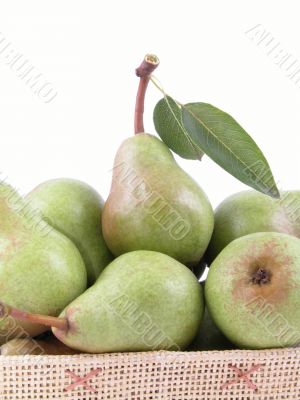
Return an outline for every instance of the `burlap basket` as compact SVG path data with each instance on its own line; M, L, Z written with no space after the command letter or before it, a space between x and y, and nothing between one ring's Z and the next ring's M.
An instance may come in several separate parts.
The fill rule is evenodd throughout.
M257 351L244 351L172 352L126 353L96 355L52 356L1 356L0 383L1 387L0 398L4 400L24 399L57 399L90 400L109 399L146 400L151 399L168 400L214 400L219 399L234 400L300 399L300 349L280 349Z

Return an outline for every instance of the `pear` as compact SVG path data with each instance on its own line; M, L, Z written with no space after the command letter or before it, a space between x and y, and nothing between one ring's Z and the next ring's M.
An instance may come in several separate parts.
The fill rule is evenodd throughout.
M2 356L21 355L68 355L77 354L78 352L65 346L62 342L53 337L46 340L35 339L31 338L17 338L13 339L6 343L2 345L0 349L0 353Z
M199 262L207 247L212 233L214 220L211 206L205 194L195 181L179 167L167 146L157 138L148 134L141 133L125 140L116 154L113 172L111 191L103 210L102 225L105 240L112 253L116 256L135 250L151 250L166 254L187 265L194 265Z
M210 267L205 285L205 300L210 314L217 326L230 341L241 348L258 349L291 346L297 345L300 341L300 240L295 237L281 233L264 232L251 234L237 239L232 242L219 254Z
M65 308L59 318L48 318L44 316L26 315L20 311L11 310L10 313L18 314L23 319L37 320L53 327L53 332L56 337L69 347L85 352L97 353L134 351L167 350L177 350L186 348L192 341L196 334L203 314L204 306L201 286L192 272L187 267L166 255L156 252L139 250L122 255L106 267L94 285Z
M83 260L76 246L67 238L52 228L44 221L40 220L27 203L17 193L12 187L2 183L0 189L0 300L17 307L21 307L25 310L36 313L46 313L53 316L58 315L66 305L81 294L86 289L86 272ZM45 326L28 322L18 322L12 318L5 316L0 321L0 342L4 342L15 337L26 336L34 336L44 331Z
M215 225L211 241L208 250L208 260L213 261L223 248L233 240L245 235L258 232L276 232L290 234L300 238L300 191L283 191L279 200L252 190L237 193L227 198L219 205L215 211Z
M57 230L73 241L78 248L86 265L89 285L95 282L95 281L103 269L113 258L103 238L101 226L101 215L104 202L100 195L92 187L85 183L74 179L61 178L47 181L41 184L28 194L26 198L30 203L32 207L40 211L43 218Z

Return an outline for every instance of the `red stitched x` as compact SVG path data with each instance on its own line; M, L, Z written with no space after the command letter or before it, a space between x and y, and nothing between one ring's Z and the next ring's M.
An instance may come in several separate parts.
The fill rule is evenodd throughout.
M253 365L248 371L244 372L242 370L231 364L227 366L234 370L238 374L238 378L228 381L221 386L221 390L225 389L231 385L237 383L241 380L244 380L248 387L254 390L257 390L257 386L248 378L248 374L249 375L255 371L256 371L262 366L261 364Z
M74 382L66 387L64 390L65 391L71 390L82 384L85 389L87 389L93 393L97 392L96 391L95 388L94 388L87 384L85 384L85 382L95 376L100 372L102 371L102 368L98 368L94 370L93 370L85 376L81 378L71 371L70 370L66 370L66 373L76 380Z

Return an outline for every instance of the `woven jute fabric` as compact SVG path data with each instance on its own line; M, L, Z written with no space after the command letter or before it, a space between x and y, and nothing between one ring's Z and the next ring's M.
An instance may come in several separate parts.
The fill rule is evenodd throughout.
M150 399L169 400L226 400L255 400L300 399L300 348L257 351L174 352L122 353L97 355L53 356L20 356L0 357L0 396L1 400L34 399L61 399L92 400L107 399L146 400Z

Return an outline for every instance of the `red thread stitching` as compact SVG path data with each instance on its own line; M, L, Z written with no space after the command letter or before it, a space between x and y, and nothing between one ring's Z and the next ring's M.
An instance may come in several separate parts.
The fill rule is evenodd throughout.
M76 381L64 388L64 391L72 390L81 384L82 384L84 388L89 390L93 393L96 393L96 389L87 384L84 383L89 380L94 376L95 376L100 372L102 372L102 368L98 368L94 370L93 370L82 378L76 375L76 374L69 370L66 370L66 374L67 374L73 378Z
M248 387L254 390L255 391L258 389L256 385L249 379L248 375L249 375L254 372L261 368L262 366L261 364L253 365L248 371L244 372L242 370L235 366L229 363L228 367L234 370L238 374L238 378L225 382L221 387L222 390L227 388L231 385L237 383L241 380L244 380Z

